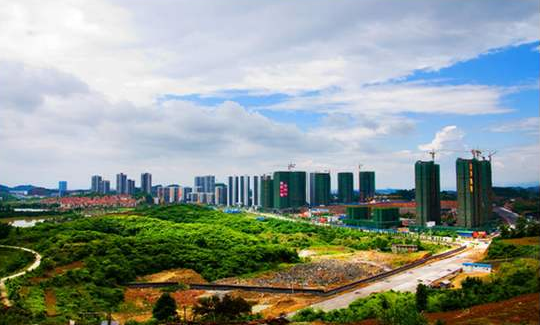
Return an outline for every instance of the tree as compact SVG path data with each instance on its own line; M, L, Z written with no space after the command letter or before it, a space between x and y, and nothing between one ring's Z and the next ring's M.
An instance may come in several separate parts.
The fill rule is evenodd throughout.
M0 239L7 238L8 235L12 228L12 226L6 223L0 223Z
M416 307L419 312L423 311L427 309L427 303L428 297L427 286L421 283L417 285L416 294Z
M202 318L214 321L219 320L233 320L238 318L243 315L251 313L251 306L247 301L240 297L234 298L229 295L225 295L221 300L219 296L215 295L213 296L199 299L199 304L193 308L193 312L197 315L201 316Z
M167 293L163 293L157 301L153 309L152 313L154 318L161 321L171 319L176 317L177 313L176 308L177 308L176 301Z
M377 318L380 324L385 325L426 325L427 321L425 317L415 309L414 303L405 297L397 297L393 302L391 301L383 300L383 307L379 314Z

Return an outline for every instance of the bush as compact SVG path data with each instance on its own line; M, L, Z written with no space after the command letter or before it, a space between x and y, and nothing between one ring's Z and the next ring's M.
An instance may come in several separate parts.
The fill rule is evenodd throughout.
M157 301L152 311L152 314L154 318L160 321L171 320L177 317L177 313L176 308L177 308L176 301L167 293L163 293Z

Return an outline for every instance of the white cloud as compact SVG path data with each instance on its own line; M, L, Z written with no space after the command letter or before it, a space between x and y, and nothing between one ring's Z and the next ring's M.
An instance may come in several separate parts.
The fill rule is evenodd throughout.
M489 131L494 132L500 133L511 132L523 132L537 134L540 130L540 117L529 117L521 119L507 122L503 122L488 128Z
M539 6L537 2L489 1L470 1L465 4L425 1L319 1L308 6L301 1L244 1L229 3L218 1L180 1L112 0L48 1L46 7L39 1L4 0L0 6L0 96L0 170L7 171L1 181L11 183L36 182L53 187L57 179L68 179L74 187L87 187L89 174L99 173L110 177L122 170L134 177L144 170L152 171L157 182L191 183L191 177L198 173L214 173L220 177L230 173L262 173L295 160L300 168L353 169L359 161L377 170L381 186L401 187L412 182L412 164L421 154L406 148L388 149L389 141L406 141L418 122L404 113L436 113L470 115L505 113L510 109L502 104L500 99L512 89L472 84L455 85L397 82L417 70L436 70L496 49L538 40ZM157 105L154 100L164 94L216 93L238 88L254 93L284 92L293 95L291 101L265 108L275 110L302 110L327 115L320 127L302 131L295 125L280 123L231 102L209 107L178 101ZM450 148L460 139L459 128L441 130L432 142L423 146ZM304 96L306 91L316 91L318 95Z
M130 100L146 105L163 93L205 93L227 89L253 89L295 93L301 90L321 89L330 86L352 90L369 83L380 82L403 77L418 69L435 70L472 58L494 49L538 40L538 2L471 1L466 4L447 3L443 1L417 1L413 3L369 1L320 1L307 6L301 1L264 1L227 4L220 1L153 1L151 6L147 1L63 0L49 1L45 7L38 1L5 0L0 8L0 59L22 61L28 64L55 68L78 77L95 90L114 100Z
M443 128L437 132L434 138L430 143L424 144L418 146L419 150L425 151L429 151L434 150L437 152L447 152L464 151L465 147L463 143L463 139L465 135L465 133L455 125L451 125Z

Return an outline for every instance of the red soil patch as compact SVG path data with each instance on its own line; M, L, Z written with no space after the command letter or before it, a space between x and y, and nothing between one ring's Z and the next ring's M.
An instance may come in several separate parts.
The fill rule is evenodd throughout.
M45 292L45 300L46 312L48 316L55 316L56 314L56 296L53 290L48 288Z
M427 314L428 319L433 322L439 319L443 320L446 325L483 324L487 325L512 324L538 324L540 317L540 295L537 293L519 296L508 300L498 302L479 305L464 310L445 312Z

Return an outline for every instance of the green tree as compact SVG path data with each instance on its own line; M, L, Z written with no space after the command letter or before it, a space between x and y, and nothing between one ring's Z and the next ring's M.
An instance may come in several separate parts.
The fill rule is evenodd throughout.
M391 301L383 300L383 307L377 318L381 325L424 325L428 324L426 318L420 313L416 309L414 303L409 299L405 297L397 297L393 302Z
M176 318L177 314L176 307L177 309L176 301L167 293L163 293L157 301L153 309L152 313L154 318L161 321Z
M416 309L421 312L422 311L426 310L427 306L428 294L427 286L421 283L417 285L416 294Z
M12 228L12 226L6 223L0 223L0 239L7 238Z
M199 299L199 303L193 308L193 312L197 315L206 320L210 320L214 321L219 320L232 320L237 319L243 315L248 315L251 311L251 306L247 301L240 297L235 298L229 295L225 295L221 300L218 295L216 295Z

